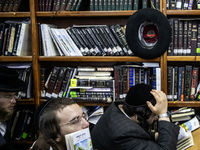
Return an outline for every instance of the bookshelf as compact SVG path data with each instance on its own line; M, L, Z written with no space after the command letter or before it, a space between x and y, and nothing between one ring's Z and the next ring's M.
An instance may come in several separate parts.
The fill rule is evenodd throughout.
M166 94L167 84L167 77L165 76L167 73L167 64L170 62L178 62L176 61L183 62L181 61L188 62L196 62L200 61L200 56L167 56L167 53L160 57L155 59L146 60L135 56L131 57L132 56L119 56L121 57L113 56L115 57L109 56L104 57L100 56L93 56L75 57L59 56L51 57L39 56L38 26L36 25L39 23L54 23L60 27L64 27L71 26L74 24L82 24L84 19L84 24L104 24L111 25L117 23L125 25L127 20L132 14L136 12L136 10L126 11L63 11L53 12L47 11L43 12L39 11L39 0L30 0L30 12L0 12L1 20L5 20L9 18L25 18L30 17L32 22L31 26L32 30L32 56L15 57L15 56L0 56L0 62L31 62L35 65L33 65L34 87L35 94L34 100L29 101L37 107L38 107L40 103L40 76L39 69L41 66L41 64L49 63L49 62L53 63L66 62L66 64L74 63L78 65L83 64L88 64L88 62L92 62L96 63L101 62L107 63L112 65L117 62L141 62L145 61L152 62L160 62L161 70L162 85L162 89ZM172 16L196 16L200 15L200 10L166 10L166 0L160 0L160 9L167 17ZM196 101L189 103L176 102L176 106L180 103L181 106L190 106L191 103L195 103L195 106L198 107L200 106L200 102ZM170 108L175 106L169 102ZM94 23L94 17L99 19L95 19ZM60 19L63 22L59 22Z
M40 98L40 70L41 66L53 66L59 64L65 64L65 66L71 65L72 66L96 64L102 64L105 66L113 66L118 63L127 62L141 62L145 61L152 62L159 62L161 69L161 90L167 93L167 65L170 63L183 62L194 63L198 63L200 60L200 56L167 56L167 51L165 54L158 58L148 60L144 59L134 56L112 56L93 56L75 57L59 56L51 57L39 56L38 23L49 23L57 25L59 27L66 27L71 26L74 24L80 25L85 24L108 24L106 25L120 24L125 25L128 19L132 14L136 12L135 10L127 11L73 11L51 12L43 12L39 11L39 0L29 0L30 6L30 12L0 12L0 21L5 21L6 19L19 18L25 18L29 17L31 19L32 39L32 56L25 56L21 57L13 56L0 56L0 62L32 62L33 66L34 92L34 98L28 99L23 99L17 102L17 104L28 104L33 105L37 108L45 100ZM160 0L160 9L167 17L178 16L200 16L200 10L166 10L166 0ZM200 107L200 101L189 101L187 102L169 102L169 107L193 107L197 108ZM79 102L80 105L92 106L96 105L105 106L109 106L109 103L89 103Z

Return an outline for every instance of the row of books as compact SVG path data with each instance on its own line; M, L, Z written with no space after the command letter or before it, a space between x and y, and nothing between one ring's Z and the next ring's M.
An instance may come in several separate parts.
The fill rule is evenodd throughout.
M89 6L89 0L39 0L39 11L80 11L87 10Z
M158 63L156 66L152 67L147 67L132 65L128 66L126 65L120 66L116 66L114 67L115 87L115 100L121 100L125 99L127 92L131 87L137 84L142 83L150 85L153 89L161 90L161 71Z
M61 97L69 97L77 101L96 101L111 102L117 100L123 100L126 96L126 94L130 87L136 84L141 83L147 84L153 87L153 89L161 90L160 67L146 67L133 65L131 66L123 65L125 66L103 67L79 67L75 68L69 67L58 67L56 66L51 69L43 68L40 69L41 73L41 97L55 97L53 98Z
M40 0L39 3L39 10L42 11L83 11L87 10L94 11L112 11L119 10L117 11L124 10L136 10L146 8L155 8L159 10L160 10L160 0L141 0L143 1L137 0Z
M200 24L199 20L190 18L191 19L179 18L171 18L170 17L169 22L171 26L172 32L171 42L168 50L168 54L169 56L178 55L189 55L193 56L200 55Z
M12 120L11 132L11 136L12 140L23 141L23 140L34 141L36 137L34 136L38 133L36 133L36 129L33 120L33 116L34 114L32 110L26 109L17 109L16 111L15 109Z
M167 96L169 101L177 100L180 101L188 101L197 100L197 92L198 94L197 88L199 81L199 67L191 66L192 65L187 65L183 67L182 66L178 67L179 66L168 66L167 69Z
M39 33L40 37L39 36L40 46L40 55L49 56L105 56L124 56L122 55L130 56L134 55L130 49L127 43L125 35L124 28L118 24L110 26L104 25L75 25L66 29L62 28L58 28L54 25L46 24L40 24L40 29L41 33Z
M86 71L87 67L83 69L85 71L82 71L82 67L73 68L69 67L54 67L49 74L47 79L46 82L43 75L44 75L45 68L41 69L41 86L42 94L41 92L42 97L56 97L54 98L61 97L71 97L72 99L79 100L96 101L113 102L114 82L112 74L113 71ZM93 67L95 70L99 68L108 69L113 68L111 67L96 67L98 68Z
M197 6L197 4L198 0L194 1L195 0L167 0L167 9L174 10L191 10L199 8Z
M0 12L10 12L25 11L29 11L29 1L27 0L0 0ZM27 6L25 7L22 6Z
M90 11L115 11L132 10L137 10L147 8L153 8L159 10L160 10L160 0L90 0Z
M18 96L20 96L22 98L32 98L33 96L33 82L32 63L27 63L23 62L25 63L9 63L1 64L1 66L5 66L9 68L13 68L18 71L19 75L19 79L23 80L26 84L26 88L27 87L25 90L18 92Z
M30 56L32 55L31 44L31 28L30 21L29 19L27 20L9 20L5 22L0 24L0 56Z

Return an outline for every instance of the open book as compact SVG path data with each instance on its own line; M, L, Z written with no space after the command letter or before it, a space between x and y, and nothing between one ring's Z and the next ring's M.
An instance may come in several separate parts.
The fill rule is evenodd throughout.
M93 147L91 138L89 128L88 128L81 130L65 135L65 139L67 148L67 150L93 150Z

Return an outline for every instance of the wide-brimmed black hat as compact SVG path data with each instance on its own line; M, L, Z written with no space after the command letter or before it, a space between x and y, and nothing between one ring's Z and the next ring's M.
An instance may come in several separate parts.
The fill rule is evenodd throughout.
M151 59L159 57L164 54L169 47L171 40L171 28L168 20L164 14L159 11L155 9L149 8L144 8L146 9L141 9L135 12L128 20L126 28L126 39L129 46L133 53L137 56L146 59Z
M0 91L9 92L16 92L21 91L25 89L26 89L26 85L24 81L21 80L17 77L19 76L18 72L14 69L9 68L2 66L0 66Z
M149 92L152 90L151 86L150 86L146 84L137 84L133 86L129 89L129 90L125 99L125 103L134 107L136 107L145 106L147 101L150 101L154 106L156 102L153 95Z

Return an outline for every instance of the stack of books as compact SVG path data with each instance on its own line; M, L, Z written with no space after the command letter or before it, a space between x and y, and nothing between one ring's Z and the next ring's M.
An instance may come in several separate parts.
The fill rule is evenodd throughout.
M90 101L94 101L111 102L114 100L114 96L115 88L114 90L115 81L113 78L114 67L78 67L77 69L77 73L71 81L70 87L70 97L73 99L77 100Z
M0 24L0 33L1 31L0 40L0 56L30 56L32 55L31 42L31 26L29 18L28 20L9 20L5 22Z
M50 24L40 24L39 26L40 30L39 34L40 48L40 55L49 56L125 56L130 56L134 55L130 49L127 43L125 35L124 28L118 24L110 26L104 25L75 25L66 29L58 28L54 25Z
M181 108L177 110L173 110L169 112L169 113L171 117L171 121L174 122L184 122L190 120L194 115L195 117L195 110L192 108L188 108L182 107L184 108Z

